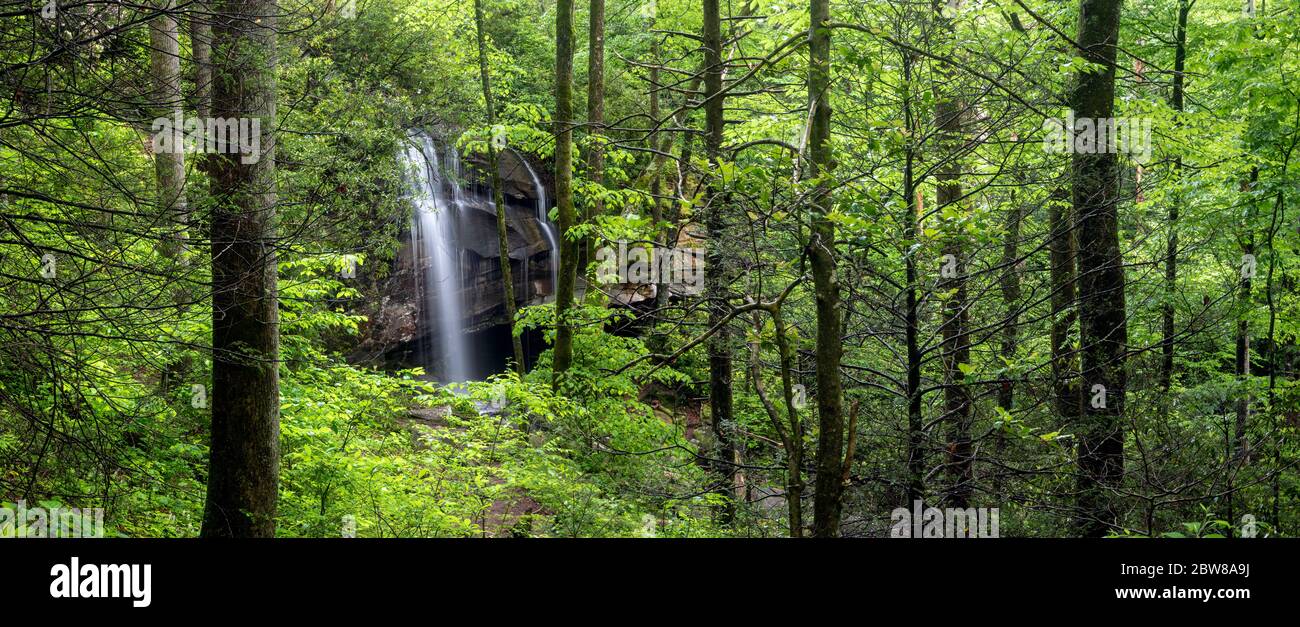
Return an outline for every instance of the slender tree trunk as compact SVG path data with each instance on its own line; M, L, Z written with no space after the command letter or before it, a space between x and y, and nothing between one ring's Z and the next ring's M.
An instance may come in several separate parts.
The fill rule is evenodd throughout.
M816 306L817 402L819 427L814 505L814 535L818 537L837 537L840 531L843 446L844 431L840 369L842 350L840 298L836 267L836 234L834 224L830 218L833 202L831 127L831 40L829 0L810 0L808 97L812 111L809 139L809 173L816 183L812 195L812 225L808 250L813 277Z
M572 189L572 154L573 144L572 121L573 33L574 0L557 0L557 48L555 84L556 104L554 133L556 137L555 160L555 189L560 235L560 267L555 305L556 319L556 338L553 353L553 388L558 390L572 362L573 350L572 342L573 331L572 322L569 318L573 307L577 269L576 246L571 242L569 230L575 226L576 219Z
M1233 462L1230 476L1234 479L1240 468L1249 462L1250 448L1246 434L1253 399L1248 389L1251 372L1250 352L1251 348L1249 317L1252 305L1252 284L1257 267L1254 232L1248 234L1242 245L1243 258L1239 293L1235 350L1235 374L1242 389L1236 399L1236 418L1231 455ZM1247 225L1255 223L1255 200L1253 195L1258 179L1258 168L1252 168L1250 180L1243 190L1247 193L1248 213ZM1229 499L1235 501L1235 494L1230 494Z
M171 121L182 117L184 101L181 89L179 31L175 14L175 0L153 0L153 6L161 13L149 21L153 116ZM168 231L163 252L169 258L180 259L186 246L189 214L185 190L186 174L183 141L177 142L183 132L183 128L175 128L167 150L155 145L154 158L158 211Z
M1021 226L1024 209L1017 201L1014 194L1011 199L1012 205L1006 214L1005 235L1001 264L1004 270L998 280L1004 308L1006 323L1003 329L1000 350L1004 359L1013 359L1018 345L1019 302L1021 293L1018 243L1021 236ZM998 387L997 405L1009 413L1014 407L1014 386L1011 378L1007 378Z
M1278 189L1266 243L1270 260L1265 285L1265 293L1268 311L1268 356L1269 372L1267 388L1267 403L1271 416L1273 439L1273 472L1271 484L1271 518L1279 536L1286 535L1281 527L1280 508L1281 476L1284 466L1282 462L1282 448L1284 441L1280 411L1277 405L1277 376L1279 368L1277 350L1277 324L1278 304L1275 299L1274 280L1277 258L1275 251L1275 239L1279 225L1285 221L1285 191ZM1282 175L1285 176L1290 154L1284 162Z
M189 24L191 31L192 68L194 87L192 106L198 116L199 120L205 122L211 118L212 110L212 21L207 0L194 0L189 9ZM196 170L208 173L206 154L198 154L193 157Z
M906 352L907 443L906 508L924 499L925 459L926 455L921 386L922 380L922 355L920 347L920 300L918 292L918 273L914 243L918 241L920 208L918 204L918 192L915 181L915 149L909 139L904 155L903 191L906 214L901 222L908 228L904 238L909 245L904 255L906 287L904 320ZM909 52L902 51L903 85L904 92L902 102L905 125L910 138L915 130L911 107L910 84L912 59Z
M586 156L587 176L590 182L596 185L604 185L604 147L603 143L605 96L605 0L590 0L589 5L588 69L587 96L588 143ZM595 239L589 236L582 239L582 253L579 263L583 273L594 257ZM604 200L598 197L587 203L585 221L591 222L604 212Z
M1165 300L1162 310L1162 363L1160 373L1160 386L1167 392L1171 387L1175 361L1175 310L1173 300L1176 290L1177 276L1178 222L1182 199L1183 162L1180 155L1175 157L1173 164L1173 177L1178 189L1171 201L1168 214L1168 232L1165 265ZM1171 102L1176 114L1180 116L1184 110L1185 88L1186 32L1188 17L1191 6L1187 0L1179 0L1178 19L1175 36L1175 54L1173 86Z
M1248 316L1252 295L1252 278L1243 278L1241 282L1239 300L1240 311L1237 326L1235 346L1235 371L1240 385L1244 386L1248 385L1251 372L1250 353L1250 329ZM1236 419L1234 439L1234 455L1240 463L1245 463L1249 456L1249 447L1245 434L1251 410L1252 395L1243 390L1238 396L1236 402ZM1243 249L1247 255L1254 255L1254 243L1248 243Z
M1005 318L1000 347L1001 356L1010 362L1014 362L1018 345L1018 327L1021 292L1018 245L1021 235L1021 226L1024 210L1013 191L1011 198L1011 206L1006 215L1005 234L1001 264L1003 270L999 280ZM1011 376L1006 376L999 383L997 393L997 406L1008 416L1014 409L1014 382ZM1003 431L998 431L994 444L999 459L1005 451L1007 440ZM994 496L1002 498L1002 474L999 470L994 477Z
M1124 472L1123 424L1126 396L1125 352L1127 341L1124 268L1119 238L1118 219L1119 168L1116 154L1108 150L1076 151L1073 157L1073 202L1079 237L1080 337L1083 391L1088 397L1083 406L1083 423L1077 439L1079 466L1078 497L1080 509L1079 531L1086 536L1102 536L1119 525L1119 507L1116 494ZM1078 38L1078 55L1102 68L1081 74L1069 99L1077 117L1101 120L1114 118L1115 70L1122 0L1082 0Z
M1236 486L1238 473L1249 463L1250 447L1246 432L1250 417L1253 398L1249 391L1251 367L1250 356L1250 328L1248 319L1251 303L1254 262L1249 262L1250 274L1243 268L1239 291L1234 366L1237 382L1240 388L1236 396L1235 411L1235 423L1230 445L1226 453L1229 468L1227 481L1228 519L1229 523L1228 534L1231 538L1235 530L1236 518L1236 505L1239 499ZM1253 236L1242 246L1243 254L1253 258L1255 252ZM1254 169L1249 189L1253 187L1257 174ZM1243 266L1247 264L1243 256ZM1254 224L1252 219L1247 224Z
M213 90L213 112L217 117L259 121L261 131L253 154L215 154L212 159L212 189L213 373L211 447L206 506L202 532L203 536L270 537L275 535L279 456L279 356L276 257L274 245L277 196L275 178L276 80L276 31L279 9L276 0L220 0L215 3ZM255 130L249 122L242 129Z
M515 293L509 254L509 242L504 198L500 173L498 143L495 137L488 143L490 181L496 215L499 250L499 262L502 276L506 319L510 327L516 372L521 376L525 373L524 355L521 336L515 332L514 323L516 315ZM494 101L491 86L491 79L484 26L484 15L483 0L474 0L474 7L480 75L487 121L493 133L497 133Z
M970 433L972 412L970 388L964 383L965 375L961 368L970 364L970 347L968 342L969 312L967 285L966 251L959 226L948 225L943 252L945 257L937 290L944 295L942 330L945 383L944 419L949 425L949 440L946 447L948 479L950 483L947 501L954 507L966 508L973 492L973 459ZM961 121L962 105L948 91L957 80L952 72L941 68L939 72L944 85L935 87L937 99L935 117L942 162L936 172L936 196L940 213L961 200L960 163L956 153L960 150L962 128ZM940 12L937 20L942 36L950 36L951 24Z
M1078 348L1076 344L1078 328L1076 261L1077 257L1076 235L1069 192L1064 188L1057 188L1049 201L1049 254L1051 290L1051 328L1050 332L1053 408L1057 416L1056 428L1064 433L1074 431L1079 423L1083 402L1078 364Z
M708 208L706 212L706 227L709 239L705 269L705 290L708 303L710 329L719 324L728 315L729 266L728 235L725 192L716 173L721 164L724 123L723 67L719 0L703 0L704 91L706 124L705 145L712 171L708 179ZM724 325L709 339L710 395L711 428L718 445L716 451L716 469L722 476L726 492L735 482L735 449L731 438L734 425L732 388L733 372L731 351L732 335L728 327ZM721 522L728 523L734 515L734 503L729 502L721 514Z
M802 471L803 445L803 427L794 399L792 376L793 352L786 334L780 304L776 303L768 309L774 323L774 332L780 355L780 369L785 406L789 427L783 424L780 413L766 392L761 374L760 352L762 327L760 311L754 313L754 339L751 343L751 358L750 375L755 391L780 439L786 455L786 496L788 515L788 528L790 537L797 538L803 536L802 497L803 490Z
M1054 408L1058 416L1058 427L1073 429L1082 409L1078 377L1077 347L1074 340L1077 329L1076 239L1070 195L1064 188L1057 188L1049 202L1049 260L1050 266L1052 325L1050 331Z
M193 106L200 118L206 118L211 115L212 99L212 29L207 0L195 0L191 3L189 23L191 30L192 64L194 86Z
M680 155L677 160L677 175L674 182L674 194L679 199L686 200L686 186L692 166L695 133L681 133ZM686 91L688 100L699 91L707 69L707 57L696 74L694 74ZM689 122L689 111L683 111L677 115L676 121L677 127L685 127Z
M657 151L652 158L650 187L652 220L655 225L655 239L662 247L653 254L669 254L669 250L675 247L675 242L667 241L672 229L661 229L659 225L663 224L665 217L663 210L663 175L668 151L671 145L671 139L665 136L660 142L658 132L651 132L647 138L648 145ZM660 40L656 38L651 41L650 52L652 65L649 71L649 113L651 124L658 125L662 114L659 64L661 56ZM662 309L669 304L669 284L661 280L656 286L654 310L656 319L662 315ZM654 30L657 18L651 17L648 24L648 30Z
M792 537L803 537L803 524L802 501L804 488L803 469L805 428L797 406L794 400L794 389L792 372L795 358L793 349L786 331L780 304L778 303L771 310L781 362L781 373L783 392L790 428L790 442L787 448L787 505L789 512L790 533Z

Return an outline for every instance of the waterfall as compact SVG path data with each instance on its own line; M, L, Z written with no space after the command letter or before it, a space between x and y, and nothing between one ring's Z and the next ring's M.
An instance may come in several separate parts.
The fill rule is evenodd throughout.
M517 155L529 174L533 183L537 198L536 207L536 217L539 227L551 248L550 265L551 289L553 294L558 287L558 270L559 250L557 232L548 215L549 207L545 188L536 172L528 161L516 152Z
M462 319L464 310L463 303L460 255L455 221L463 198L459 181L448 182L432 138L425 133L414 133L405 154L406 167L414 170L415 176L410 185L414 207L412 231L416 246L416 274L423 305L423 324L425 329L435 329L439 341L438 352L442 358L441 380L446 383L467 381L471 376L470 354ZM459 157L452 147L448 152L449 174L458 175ZM426 366L431 365L431 352L425 344L423 359ZM448 199L447 188L452 190L452 198Z
M508 358L499 342L500 327L476 328L472 337L464 326L469 312L483 312L485 269L500 262L496 259L484 259L472 254L462 263L465 250L477 251L474 238L484 238L485 219L495 220L490 187L479 181L470 186L467 177L457 148L442 145L426 132L413 131L401 159L411 176L406 183L414 209L411 230L416 282L416 298L420 305L418 363L445 384L461 383L485 376ZM550 248L550 277L552 294L558 277L558 235L548 216L549 205L546 190L538 174L522 155L514 153L530 177L536 198L535 211L538 231ZM523 272L512 277L528 286L528 258L522 260ZM530 301L536 303L542 292L525 290ZM515 224L516 229L530 234L534 246L538 234ZM492 243L496 242L494 223ZM471 239L462 241L462 234Z

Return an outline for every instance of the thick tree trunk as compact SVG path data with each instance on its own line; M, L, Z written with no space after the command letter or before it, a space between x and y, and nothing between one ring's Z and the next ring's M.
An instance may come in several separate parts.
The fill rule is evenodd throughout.
M1119 239L1118 218L1119 168L1116 154L1103 148L1090 152L1077 150L1073 157L1073 202L1079 240L1080 334L1083 392L1089 396L1083 404L1083 420L1078 436L1078 474L1079 532L1086 536L1100 536L1117 527L1119 512L1116 492L1123 477L1123 420L1126 398L1125 352L1127 341L1124 268ZM1115 87L1115 67L1122 0L1082 0L1078 38L1079 56L1102 67L1080 75L1070 99L1076 118L1113 119Z
M153 6L161 13L149 21L150 41L150 59L152 86L152 112L155 117L170 121L182 117L184 100L181 89L179 31L175 14L175 0L153 0ZM186 171L183 142L176 141L184 129L176 128L168 150L160 150L155 145L154 158L158 211L168 232L162 252L170 258L179 258L186 247L189 213L185 190Z
M211 160L212 172L213 376L210 466L202 535L222 537L270 537L275 535L279 455L279 355L275 232L276 28L279 11L276 0L220 0L214 4L214 116L259 121L260 129L256 149L248 154L215 154ZM252 124L240 124L252 132Z
M814 535L818 537L834 537L839 535L841 513L843 420L840 368L842 353L841 316L835 252L836 240L835 226L829 217L832 209L832 190L831 103L830 0L811 0L810 9L808 95L812 112L809 139L809 173L816 183L812 198L812 225L808 250L813 277L816 306L817 402L819 427L814 505Z
M572 143L573 10L574 0L557 0L557 47L555 83L556 101L554 132L556 137L555 160L555 188L560 236L560 265L555 305L556 319L556 337L553 352L553 388L558 390L572 362L573 348L573 328L569 317L573 308L577 269L576 248L570 240L569 233L576 223L572 189Z
M521 337L515 332L514 323L517 309L509 253L509 244L505 205L499 166L499 154L498 143L495 137L488 144L490 181L496 215L499 250L499 263L502 276L505 313L510 325L513 351L516 372L521 376L525 373L524 355ZM487 122L495 134L496 119L485 33L483 0L474 0L476 34L481 84L484 99Z
M709 175L706 226L709 240L705 268L705 292L708 303L709 327L713 328L726 318L729 309L727 300L730 259L726 251L728 234L725 191L721 187L717 172L721 163L724 123L723 68L719 0L703 0L704 91L706 124L705 139L706 150L712 171ZM732 442L734 423L732 390L733 370L731 351L732 335L728 327L724 325L708 340L711 428L717 443L714 466L723 479L723 488L719 493L728 493L735 480L735 448ZM728 523L734 514L734 503L730 503L721 514L721 522Z

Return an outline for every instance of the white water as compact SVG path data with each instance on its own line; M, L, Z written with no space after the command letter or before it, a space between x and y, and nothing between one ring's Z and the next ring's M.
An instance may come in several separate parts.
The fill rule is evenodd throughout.
M550 220L548 215L549 207L545 188L536 172L528 161L516 153L527 170L533 182L537 198L536 207L536 216L539 226L551 249L550 260L550 273L552 294L558 287L558 270L559 248L556 228Z
M413 219L413 232L417 247L416 266L420 292L423 299L423 326L436 329L439 354L442 358L441 379L444 383L468 381L471 376L470 355L462 320L463 312L460 249L457 241L455 223L462 196L459 184L453 181L449 186L454 190L452 199L447 198L446 174L442 170L437 149L431 137L423 133L413 134L405 155L406 163L416 174L411 186L415 208ZM448 151L450 165L457 169L459 160L453 149ZM426 347L423 359L430 365L430 354Z
M460 214L474 207L493 207L488 191L478 187L467 192L463 186L465 177L458 152L453 146L441 150L430 135L422 132L413 132L403 157L406 167L415 175L408 183L414 206L412 233L416 263L417 286L422 304L421 330L432 329L433 333L421 332L420 361L430 373L438 373L440 382L449 384L470 381L476 376L464 323L464 284L461 267L461 246L458 238ZM531 178L537 200L535 209L538 226L551 249L550 260L551 292L555 289L558 273L558 233L547 215L549 208L546 190L537 173L523 156L516 154ZM526 281L528 277L514 277Z

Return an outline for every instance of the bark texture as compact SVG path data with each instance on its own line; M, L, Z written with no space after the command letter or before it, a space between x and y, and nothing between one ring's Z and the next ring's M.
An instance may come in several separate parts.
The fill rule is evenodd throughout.
M276 26L279 9L275 0L221 0L214 5L213 114L218 117L260 121L259 147L250 154L215 154L210 161L212 169L213 374L210 468L202 535L209 537L270 537L275 535L279 457L279 358L275 226Z

